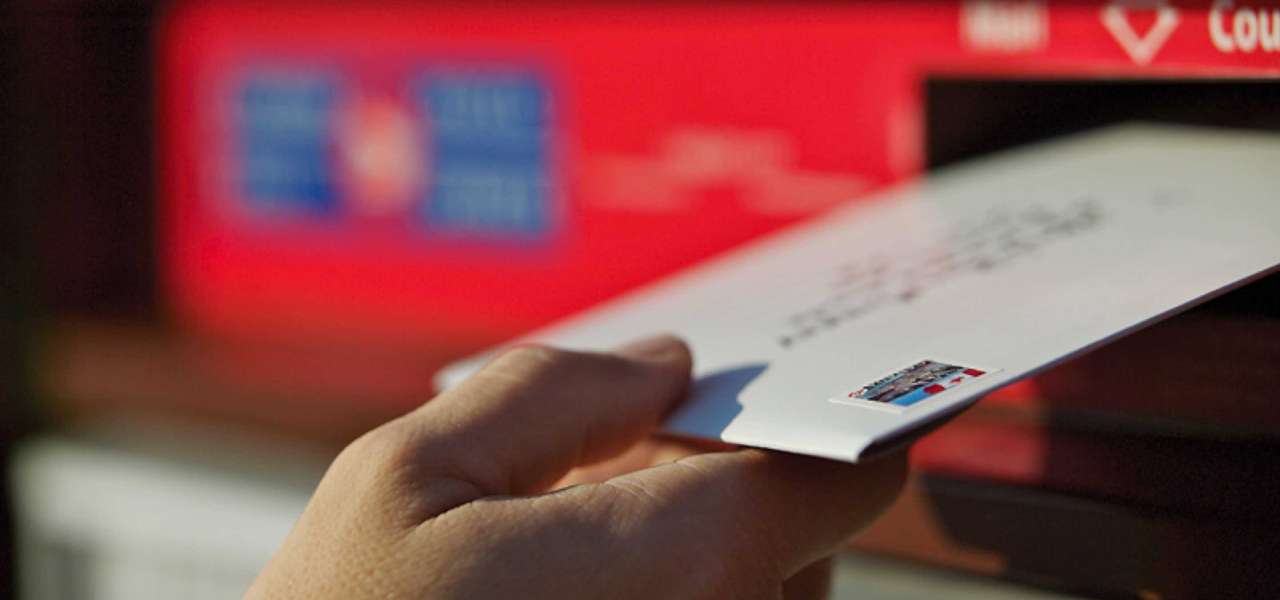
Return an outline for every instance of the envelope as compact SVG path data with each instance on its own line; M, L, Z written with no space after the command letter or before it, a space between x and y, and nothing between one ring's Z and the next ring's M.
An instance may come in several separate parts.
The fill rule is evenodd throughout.
M695 358L695 381L688 400L663 426L669 433L857 463L904 445L991 392L1275 270L1280 263L1280 135L1132 123L990 156L896 188L755 242L518 340L578 349L605 349L646 334L668 330L689 341ZM443 370L437 381L443 388L457 383L485 360L479 356Z

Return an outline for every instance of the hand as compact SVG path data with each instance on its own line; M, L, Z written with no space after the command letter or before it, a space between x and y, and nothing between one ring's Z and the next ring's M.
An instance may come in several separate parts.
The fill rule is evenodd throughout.
M901 487L906 467L901 456L855 466L753 449L703 453L634 472L656 455L685 455L691 450L643 441L685 396L692 359L681 341L663 336L631 344L611 354L576 353L532 346L514 349L498 357L470 379L419 408L364 435L344 450L331 466L293 531L247 595L255 598L777 598L795 591L825 590L823 561L888 505Z

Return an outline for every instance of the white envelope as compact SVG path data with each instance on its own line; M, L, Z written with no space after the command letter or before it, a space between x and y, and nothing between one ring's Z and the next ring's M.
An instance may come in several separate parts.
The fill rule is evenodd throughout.
M665 330L686 338L694 351L696 384L687 403L664 425L668 432L855 463L911 441L991 391L1164 318L1275 269L1280 262L1280 135L1128 124L997 155L899 187L753 243L521 339L576 349L604 349L646 334ZM445 369L438 382L446 388L477 368L482 356Z

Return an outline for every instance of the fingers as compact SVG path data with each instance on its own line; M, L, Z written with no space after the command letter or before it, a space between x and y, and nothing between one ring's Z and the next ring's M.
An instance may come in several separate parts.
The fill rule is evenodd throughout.
M649 438L641 441L618 455L601 462L575 468L558 481L549 487L549 491L585 484L599 483L624 474L677 460L696 453L696 449L677 443Z
M807 566L836 552L846 540L876 517L895 498L906 476L905 456L901 453L868 463L855 465L758 450L744 450L735 452L699 455L611 480L604 485L624 491L607 502L596 504L618 516L619 512L638 524L633 529L639 539L631 542L636 556L662 556L688 564L704 564L707 558L722 557L736 564L719 565L731 571L726 578L764 578L756 583L785 581Z
M628 345L611 354L578 353L533 346L518 348L501 355L468 380L391 425L407 453L401 461L412 465L417 480L462 483L434 510L443 510L481 496L519 494L540 491L577 465L589 464L621 452L652 431L664 416L684 397L692 362L686 345L671 336L659 336Z
M556 490L576 485L592 483L599 483L618 476L658 465L672 462L696 454L702 453L734 450L734 446L717 441L679 438L659 436L650 436L618 455L604 461L574 469L549 489Z

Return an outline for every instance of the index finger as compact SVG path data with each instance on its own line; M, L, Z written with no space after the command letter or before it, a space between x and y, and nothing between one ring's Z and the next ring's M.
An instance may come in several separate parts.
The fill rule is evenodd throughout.
M381 428L381 444L393 446L397 465L408 465L407 473L423 495L426 515L433 515L483 496L537 493L574 467L615 456L648 434L683 397L692 363L688 348L679 339L664 335L637 341L611 353L581 353L527 345L501 355L471 378L412 412Z

